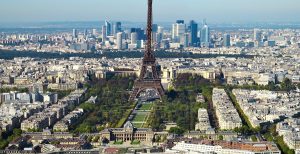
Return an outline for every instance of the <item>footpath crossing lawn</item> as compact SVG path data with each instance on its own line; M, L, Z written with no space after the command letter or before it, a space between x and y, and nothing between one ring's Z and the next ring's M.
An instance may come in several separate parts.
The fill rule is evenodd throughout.
M138 128L142 128L144 123L145 123L147 118L148 114L142 113L137 113L137 114L134 118L132 122L134 126L134 127Z
M146 104L142 104L142 106L138 109L141 110L151 110L151 109L153 105L153 103L148 103Z
M144 123L133 123L134 127L137 128L142 128L142 127Z
M139 114L139 113L134 117L133 122L144 122L146 120L147 114Z
M147 118L150 114L150 112L153 106L153 105L152 101L151 103L142 103L140 107L135 111L137 111L135 116L134 117L132 121L131 121L134 126L134 127L138 128L142 128L143 126L146 122Z

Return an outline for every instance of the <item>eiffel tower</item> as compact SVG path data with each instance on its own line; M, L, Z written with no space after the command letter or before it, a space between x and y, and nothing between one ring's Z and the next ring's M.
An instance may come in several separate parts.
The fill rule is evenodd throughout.
M134 101L138 96L141 92L147 89L151 89L155 90L160 97L160 100L164 94L164 90L162 84L161 85L161 80L157 71L156 59L153 52L152 45L152 24L153 20L152 11L152 0L148 0L148 7L147 34L147 41L146 48L142 62L142 66L140 74L140 77L135 81L133 91L129 99L130 101Z

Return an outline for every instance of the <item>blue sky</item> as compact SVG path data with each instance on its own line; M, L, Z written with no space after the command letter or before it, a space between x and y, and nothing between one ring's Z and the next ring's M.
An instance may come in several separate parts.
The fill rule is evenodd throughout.
M286 22L292 21L296 22L300 22L300 0L154 0L154 21L173 21L177 19L183 19L188 20L193 19L199 21L206 17L208 21L215 22L263 22L267 21ZM146 0L0 0L0 22L29 22L52 21L100 21L107 19L117 21L115 20L126 21L145 21L146 15Z

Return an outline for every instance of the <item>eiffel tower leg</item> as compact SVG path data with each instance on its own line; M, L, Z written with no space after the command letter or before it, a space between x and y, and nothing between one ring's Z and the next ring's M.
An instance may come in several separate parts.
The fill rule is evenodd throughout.
M131 94L129 100L130 101L134 101L138 96L141 91L141 88L134 88L134 89ZM156 91L159 96L160 99L162 99L163 94L164 96L164 91L162 87L159 87L155 88L150 88L148 89L152 89Z
M144 78L146 74L147 68L147 67L143 65L141 69L140 75L140 79Z
M156 66L152 66L153 77L154 79L158 79L159 77L158 78L158 73L156 69Z
M161 100L162 100L162 96L164 95L164 91L162 87L160 87L156 89L157 92Z
M130 96L129 101L134 101L137 97L141 91L142 92L144 90L148 89L152 89L156 91L160 98L161 99L164 94L164 90L160 79L155 79L157 80L138 80L135 82L133 90Z
M140 90L140 88L136 87L134 87L134 88L131 94L130 93L129 101L134 101L137 97Z

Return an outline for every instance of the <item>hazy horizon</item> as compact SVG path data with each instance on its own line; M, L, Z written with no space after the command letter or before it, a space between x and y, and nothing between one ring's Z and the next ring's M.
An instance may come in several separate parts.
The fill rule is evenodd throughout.
M154 0L154 22L171 22L179 19L200 21L205 18L212 23L238 23L261 22L300 22L299 16L300 12L299 8L300 4L299 0L243 0L212 0L208 1L200 0L164 0L162 1ZM146 16L147 0L129 0L125 1L115 0L45 0L28 0L24 1L14 0L10 0L1 2L0 17L0 23L47 22L66 22L77 21L81 22L110 20L115 21L145 22Z

